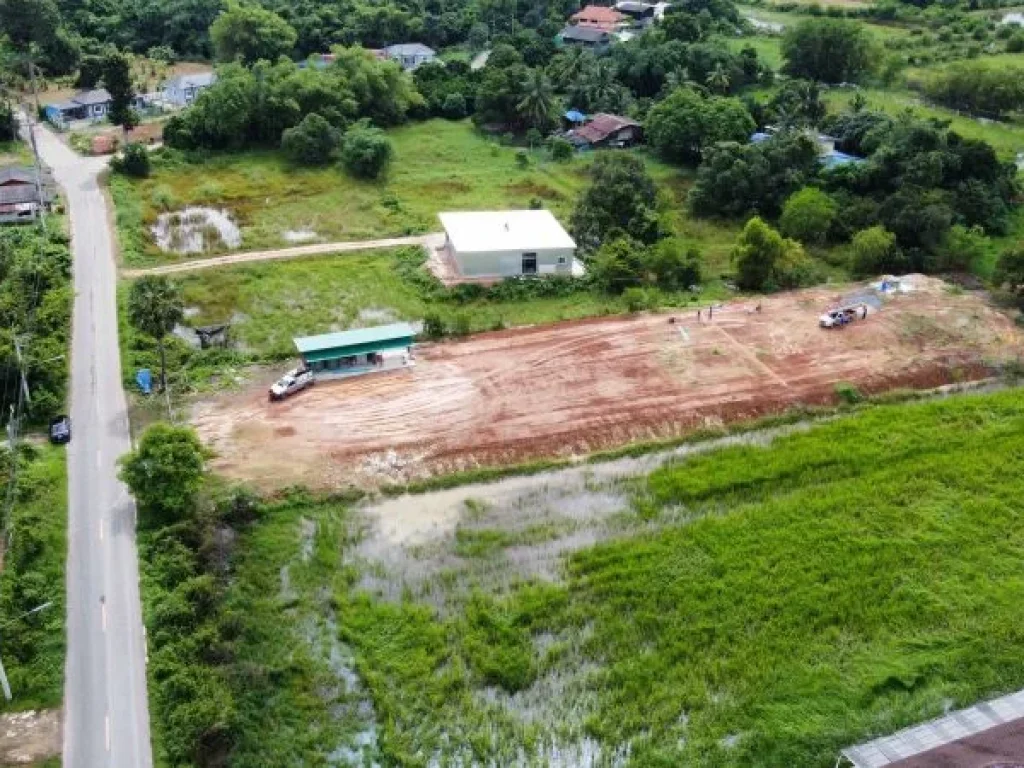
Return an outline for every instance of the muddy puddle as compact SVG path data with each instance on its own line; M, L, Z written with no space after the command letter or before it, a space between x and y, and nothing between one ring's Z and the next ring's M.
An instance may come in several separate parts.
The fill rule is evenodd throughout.
M240 229L227 210L201 207L188 207L183 210L161 214L151 229L154 239L159 248L166 252L180 254L190 254L203 253L222 248L234 249L240 247L242 240Z

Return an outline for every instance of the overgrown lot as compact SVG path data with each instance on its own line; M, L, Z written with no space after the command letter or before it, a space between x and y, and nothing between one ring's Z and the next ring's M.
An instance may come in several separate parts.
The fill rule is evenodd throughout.
M389 130L395 154L387 180L377 182L352 179L340 167L294 168L279 152L259 151L229 154L194 155L191 162L184 155L168 151L156 163L151 178L138 181L114 174L110 181L117 212L117 223L123 262L134 267L176 258L157 249L148 230L161 212L177 210L189 204L229 209L242 227L242 249L277 248L290 246L286 233L312 233L326 241L357 240L428 232L440 228L435 215L441 210L526 208L538 202L565 219L579 191L587 184L585 157L568 163L551 162L542 150L531 151L526 169L516 163L516 150L483 137L467 122L432 120ZM649 170L668 187L670 195L681 191L678 172L650 159Z
M23 444L18 450L19 469L13 507L8 524L11 544L4 554L3 569L0 575L0 615L5 623L3 630L3 660L14 698L12 702L1 702L4 712L60 707L63 699L65 590L64 575L66 556L66 469L64 448ZM6 498L11 456L6 450L0 455L0 497ZM37 614L21 618L22 614L48 602L53 604Z
M177 393L206 388L212 377L247 364L278 361L295 355L293 337L404 320L421 321L432 315L447 334L454 335L584 317L623 313L633 307L625 296L608 294L582 280L556 279L506 282L486 290L473 286L448 291L422 267L426 254L419 246L394 249L259 263L199 271L178 280L190 325L231 323L231 349L199 350L172 336L169 345L169 371L172 389ZM122 320L121 333L126 386L132 387L137 368L159 366L155 344ZM721 281L712 281L700 295L685 291L666 292L650 286L643 294L644 303L653 306L684 306L725 296ZM122 291L122 318L126 309L126 291Z
M248 514L220 513L240 534L216 539L231 543L231 578L220 580L218 653L206 656L210 675L225 682L235 704L225 709L234 765L254 765L271 753L279 765L321 764L331 753L401 765L468 763L578 765L585 755L627 765L831 766L840 747L1024 685L1024 666L1018 652L1024 633L1020 460L1024 453L1024 395L1011 391L924 404L880 407L802 432L693 457L632 479L614 479L599 470L573 483L556 474L478 492L451 518L441 497L412 497L402 503L435 521L430 526L404 525L353 508L344 500L315 500L297 494ZM269 728L267 722L293 723L299 711L305 727Z

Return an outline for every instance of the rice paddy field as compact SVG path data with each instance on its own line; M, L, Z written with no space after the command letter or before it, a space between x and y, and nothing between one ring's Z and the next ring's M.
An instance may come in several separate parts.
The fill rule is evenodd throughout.
M1024 593L1024 393L1009 390L905 405L874 406L844 417L753 433L666 453L381 501L356 503L295 494L267 505L257 522L240 532L226 600L245 628L239 636L238 713L244 726L232 765L327 765L331 757L394 765L834 766L839 748L1024 685Z

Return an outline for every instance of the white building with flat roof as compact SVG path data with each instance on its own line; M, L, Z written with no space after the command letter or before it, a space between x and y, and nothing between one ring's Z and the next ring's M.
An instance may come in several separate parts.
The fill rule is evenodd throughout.
M551 213L545 210L519 210L511 211L440 213L439 217L445 232L444 248L450 261L461 276L469 278L500 278L519 275L572 274L576 244Z

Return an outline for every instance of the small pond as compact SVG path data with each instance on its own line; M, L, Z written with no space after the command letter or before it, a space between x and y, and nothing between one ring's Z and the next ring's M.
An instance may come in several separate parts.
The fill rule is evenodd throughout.
M151 231L158 246L162 251L180 254L190 254L201 253L224 248L232 249L241 246L241 232L228 211L202 207L188 207L183 210L161 214Z

